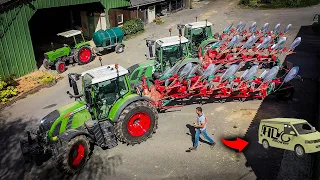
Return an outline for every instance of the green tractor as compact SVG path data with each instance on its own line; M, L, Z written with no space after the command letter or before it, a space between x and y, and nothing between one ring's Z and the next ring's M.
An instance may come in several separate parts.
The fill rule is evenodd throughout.
M190 42L189 43L189 48L191 57L196 58L198 57L198 53L199 47L206 48L218 41L217 39L217 35L213 36L212 29L213 24L206 20L204 21L197 21L192 23L184 24L186 25L178 24L177 27L178 31L179 29L179 34L183 35L182 34L182 30L184 27L184 32L183 36L187 38Z
M61 36L65 38L65 42L67 43L62 45L64 46L57 49L54 49L53 43L51 43L52 49L53 50L45 53L44 54L43 66L47 69L51 69L51 67L55 67L56 70L60 73L65 72L67 68L66 63L66 62L73 63L74 61L78 63L79 64L86 64L90 62L93 58L93 52L89 42L85 40L83 36L82 31L78 30L71 30L64 32L63 32L56 35Z
M175 66L175 70L171 73L176 73L182 70L185 65L190 62L195 66L199 65L200 61L194 58L190 58L189 46L189 42L187 38L179 36L172 36L170 37L162 38L155 41L151 40L147 40L146 44L149 49L149 57L147 57L147 61L140 63L134 65L128 68L130 75L130 81L134 86L139 85L142 76L155 80L160 78L164 71L174 66ZM201 74L202 70L199 66L197 73ZM155 48L155 57L153 54L153 45Z
M105 149L109 149L115 147L120 141L129 145L139 144L151 137L157 128L158 120L158 115L156 110L152 104L152 100L140 94L134 93L130 85L128 77L128 70L116 64L112 65L102 66L98 68L92 69L81 74L76 74L72 73L68 74L70 86L73 88L74 94L67 92L70 98L75 98L75 102L59 108L50 113L41 119L39 128L34 132L27 131L28 140L24 140L20 141L22 153L26 162L34 162L39 166L45 161L52 158L55 166L63 172L71 174L78 173L85 165L95 145ZM80 78L82 83L82 90L83 94L79 94L77 82Z

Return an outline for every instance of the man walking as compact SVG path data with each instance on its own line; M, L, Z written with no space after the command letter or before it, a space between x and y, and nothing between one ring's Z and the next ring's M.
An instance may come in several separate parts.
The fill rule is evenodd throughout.
M216 144L208 135L206 131L206 126L208 122L207 118L202 111L202 109L201 107L197 107L196 109L197 117L197 123L194 123L194 125L196 132L195 136L194 145L193 147L189 148L189 150L196 150L199 142L200 134L202 134L210 143L211 149Z

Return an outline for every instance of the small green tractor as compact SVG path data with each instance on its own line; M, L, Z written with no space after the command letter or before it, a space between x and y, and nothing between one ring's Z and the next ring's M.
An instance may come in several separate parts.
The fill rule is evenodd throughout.
M184 32L183 36L189 40L189 48L191 57L197 58L198 57L198 53L199 47L201 47L205 48L211 44L211 45L218 41L217 39L218 37L213 36L212 27L214 25L206 20L204 21L198 21L190 23L184 25L180 24L177 25L177 29L179 30L179 34L183 35L182 34L182 30L184 27Z
M56 70L60 73L61 73L67 70L66 62L73 63L74 61L78 63L79 64L86 64L90 62L93 58L93 52L89 42L85 40L81 31L79 30L71 30L64 32L63 32L56 35L61 36L65 38L66 45L65 43L62 48L54 49L53 44L54 43L51 43L52 47L52 51L51 51L44 53L45 58L44 58L43 62L43 66L47 69L51 69L51 67L55 67Z
M23 156L26 162L34 162L39 166L45 161L52 158L55 166L63 172L71 174L78 173L85 165L95 145L99 146L103 149L109 149L115 147L120 141L129 145L139 144L151 137L157 128L158 120L158 116L157 111L152 104L152 100L140 94L136 94L130 85L128 77L128 70L115 64L92 69L81 74L76 74L72 73L68 74L70 86L73 88L74 94L67 92L70 98L75 98L75 102L59 108L50 113L41 119L39 128L34 132L27 131L28 139L20 141L21 148ZM77 82L80 78L82 83L82 88L83 95L79 93Z
M190 58L189 45L188 47L189 42L187 38L179 36L172 36L170 37L162 38L155 41L151 40L147 40L146 44L149 49L149 57L147 57L147 61L140 63L134 65L128 68L130 75L130 82L135 85L139 85L142 76L145 76L147 78L157 79L168 69L175 66L175 71L172 73L178 72L183 69L186 64L190 62L195 66L199 66L197 73L202 74L202 70L200 67L200 61L194 58ZM153 45L155 48L155 57L153 54Z

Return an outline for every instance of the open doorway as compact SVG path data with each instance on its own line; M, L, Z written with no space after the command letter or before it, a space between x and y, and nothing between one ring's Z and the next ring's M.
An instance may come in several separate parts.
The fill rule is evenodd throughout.
M83 26L83 16L80 15L84 12L88 14L98 12L104 12L104 8L100 2L96 2L98 3L93 3L52 8L47 8L38 10L33 16L29 22L29 27L33 46L36 62L38 68L42 65L44 57L44 53L49 51L63 47L64 44L73 43L68 41L73 39L67 39L56 34L74 29L82 30ZM95 28L96 24L92 17L91 25ZM85 21L90 21L89 16L87 16L88 19Z

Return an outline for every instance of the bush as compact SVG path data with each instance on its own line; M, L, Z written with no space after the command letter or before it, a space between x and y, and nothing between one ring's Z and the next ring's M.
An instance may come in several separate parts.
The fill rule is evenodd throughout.
M125 22L121 28L123 31L125 35L132 35L144 30L144 24L142 20L138 18L136 18Z
M17 95L18 95L18 91L17 86L16 88L17 83L14 79L13 77L15 77L12 75L10 76L4 80L3 81L0 75L0 101L2 104L6 102L12 98L13 97Z

